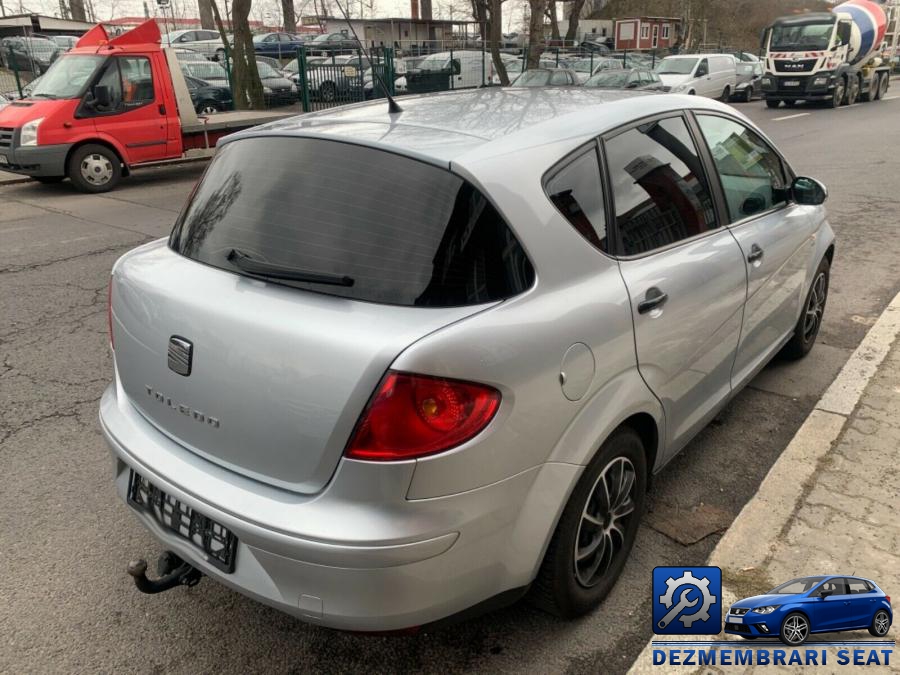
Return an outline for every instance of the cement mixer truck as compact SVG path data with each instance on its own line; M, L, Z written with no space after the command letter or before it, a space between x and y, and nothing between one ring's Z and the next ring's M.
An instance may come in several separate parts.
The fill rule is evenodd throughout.
M797 101L818 101L833 109L841 105L853 105L857 100L874 101L883 97L889 87L890 66L881 56L887 21L884 6L872 0L850 0L832 8L831 12L811 13L782 17L774 21L763 33L762 46L765 50L765 73L760 82L768 108L776 108L782 103L792 107Z

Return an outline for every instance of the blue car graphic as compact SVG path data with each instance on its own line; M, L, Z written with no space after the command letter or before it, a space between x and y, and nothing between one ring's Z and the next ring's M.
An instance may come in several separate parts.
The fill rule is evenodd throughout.
M889 597L871 580L856 577L823 575L793 579L762 595L742 599L731 606L726 617L725 632L749 639L777 636L782 642L790 646L799 646L813 633L868 629L871 635L882 638L886 635L892 622L893 615Z

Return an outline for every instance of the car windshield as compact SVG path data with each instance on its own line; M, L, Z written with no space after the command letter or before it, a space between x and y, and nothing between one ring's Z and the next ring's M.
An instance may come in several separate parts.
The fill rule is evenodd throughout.
M570 67L577 72L584 73L589 73L600 64L600 61L596 59L582 59L577 61Z
M450 69L450 60L448 56L437 54L425 58L419 65L419 70L428 72L449 71Z
M529 70L524 72L516 78L512 85L516 87L537 87L548 86L551 82L551 78L555 71L549 70Z
M33 53L40 54L47 54L52 53L58 50L56 43L48 39L38 38L23 38L26 49Z
M68 99L80 97L84 89L107 57L98 55L64 55L56 61L41 78L39 83L30 94L31 98Z
M624 88L628 80L629 75L628 71L618 71L614 72L603 72L593 76L584 83L584 87L613 88Z
M262 61L257 61L257 66L258 72L261 78L266 79L283 77L277 70L267 63Z
M783 50L787 51L798 50L817 50L828 49L835 23L823 23L821 24L814 24L787 26L777 26L773 28L770 45L770 50Z
M316 38L312 40L312 43L320 43L329 41L332 35L326 34L323 35L320 35L316 37Z
M784 594L788 595L804 593L812 589L827 577L817 576L815 577L808 577L795 579L787 582L771 590L768 594Z
M658 74L691 74L693 71L698 59L694 58L666 58L661 62L657 68Z
M224 67L217 63L211 62L187 62L181 66L193 77L203 80L227 80L227 72Z

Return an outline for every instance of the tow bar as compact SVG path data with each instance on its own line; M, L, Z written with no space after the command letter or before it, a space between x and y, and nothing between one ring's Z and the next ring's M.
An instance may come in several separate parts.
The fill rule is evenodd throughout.
M203 577L203 573L170 551L165 551L157 560L157 571L160 577L154 580L149 579L146 575L148 564L143 558L129 562L127 573L134 578L135 585L139 591L148 594L156 594L182 585L190 587L197 585Z

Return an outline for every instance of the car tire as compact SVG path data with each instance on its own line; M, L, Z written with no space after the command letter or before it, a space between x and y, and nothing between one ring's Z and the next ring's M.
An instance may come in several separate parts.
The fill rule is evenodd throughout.
M753 86L748 85L743 92L742 101L746 103L750 103L753 98Z
M97 144L86 144L76 149L69 158L67 168L68 176L78 190L87 193L99 193L106 192L114 188L121 179L122 171L122 164L115 152L105 146Z
M832 98L826 101L826 106L833 109L839 107L843 100L846 88L846 82L843 78L839 78L836 83L832 94Z
M65 176L38 176L33 179L43 184L56 184L60 183L65 180Z
M611 590L622 570L634 543L645 502L647 482L646 454L641 437L630 427L621 427L604 442L579 479L563 511L549 544L537 576L529 592L529 601L544 610L563 618L572 618L586 613L598 606ZM617 494L608 497L611 484Z
M891 624L890 617L887 611L883 609L879 609L874 616L871 624L868 629L871 635L875 637L882 638L888 633Z
M779 638L784 644L793 647L801 646L809 636L810 630L809 619L803 614L799 612L794 612L785 617L782 623Z
M766 98L766 106L769 108L778 108L781 102L780 100Z
M804 301L800 316L794 330L794 334L782 350L782 355L788 359L795 360L802 358L812 349L819 331L824 314L830 279L830 263L826 256L820 263L813 277L813 282Z
M226 56L226 52L224 48L215 50L215 59L217 62L224 63Z
M858 78L852 78L849 84L845 99L846 97L846 105L848 106L855 105L859 97L860 87Z
M688 93L688 95L692 96L696 95L696 92L694 90L690 90Z
M784 100L783 102L785 106L786 107L790 108L795 106L796 102L795 100Z
M333 102L336 98L337 91L334 83L330 82L324 82L319 88L319 96L322 101L327 102Z
M890 75L887 73L885 73L880 76L878 90L876 95L876 99L879 100L883 99L887 92L889 87L890 81Z
M726 103L729 101L731 94L731 90L730 86L726 86L723 91L722 95L720 99L721 101Z
M214 101L209 100L207 101L202 101L196 105L196 113L206 115L215 114L221 111L218 103Z

